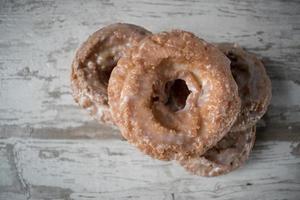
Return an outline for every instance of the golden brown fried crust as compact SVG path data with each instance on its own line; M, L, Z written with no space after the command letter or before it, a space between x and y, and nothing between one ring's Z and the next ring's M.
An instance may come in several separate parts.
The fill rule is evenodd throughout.
M117 62L124 53L126 49L134 45L143 38L151 33L143 28L135 25L118 23L104 27L92 34L82 45L78 50L72 64L71 85L75 101L83 108L87 110L93 118L100 122L110 123L111 125L112 121L108 105L107 86L111 71L115 66Z
M232 128L232 131L236 131L248 129L248 128L253 126L266 112L271 99L271 82L261 61L253 54L246 51L236 44L228 43L221 43L216 45L231 61L231 71L234 78L238 86L239 91L239 95L241 99L241 111L235 123Z
M225 55L214 46L188 32L177 30L165 32L146 37L136 46L128 50L126 56L122 57L113 71L109 80L108 93L109 103L114 121L120 128L123 136L131 143L147 154L155 158L164 160L177 159L195 154L202 155L208 149L214 146L230 129L240 110L240 100L237 86L231 74L229 62ZM165 104L165 86L168 81L172 81L180 79L185 81L190 92L184 108L176 112L171 111Z
M217 145L207 151L204 155L200 156L195 156L185 159L179 160L179 163L188 171L193 174L203 176L217 176L225 174L230 172L240 167L248 158L255 141L255 126L246 130L235 132L231 132L227 133L223 139L217 143Z

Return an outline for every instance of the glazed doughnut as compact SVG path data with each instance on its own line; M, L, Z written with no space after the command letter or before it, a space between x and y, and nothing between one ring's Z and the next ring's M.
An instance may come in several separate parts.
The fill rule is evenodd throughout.
M200 155L217 143L230 129L240 110L240 100L237 86L230 72L230 62L223 53L214 46L188 32L177 30L165 32L146 37L137 45L128 50L126 56L122 57L112 72L108 88L109 103L113 119L120 129L122 134L128 141L136 146L145 153L157 159L168 160L184 157L194 154Z
M232 74L238 86L239 91L239 95L241 99L241 111L235 123L232 128L232 131L244 130L248 128L253 126L265 113L270 102L271 98L271 82L261 61L253 54L247 52L240 47L236 44L226 43L221 43L216 45L231 61L231 68Z
M182 166L188 171L194 174L202 176L215 176L222 175L228 173L241 166L247 159L254 144L255 138L255 126L254 126L245 130L236 132L229 132L222 140L217 143L217 145L207 151L204 155L200 156L195 156L189 159L179 161Z
M126 49L134 45L143 38L151 33L150 32L141 27L134 25L117 23L105 27L95 32L82 45L78 50L72 64L71 83L71 87L73 92L73 96L76 102L83 108L87 110L93 118L100 122L112 123L110 112L109 112L107 92L108 81L112 70L116 65L117 62L124 53Z

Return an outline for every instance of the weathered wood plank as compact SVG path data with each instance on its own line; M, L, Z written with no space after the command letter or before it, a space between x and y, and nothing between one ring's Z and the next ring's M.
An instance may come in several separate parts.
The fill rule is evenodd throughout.
M1 0L0 8L0 139L0 168L0 200L15 199L202 199L299 199L300 193L300 61L300 1L268 0L264 1L254 0L241 1L237 0L211 1L163 0L117 1L105 0L101 1L93 0L85 2L69 0L64 1L52 0L37 1L33 0L17 1ZM273 99L268 113L260 123L257 136L258 141L247 165L237 171L225 176L208 179L189 175L175 163L156 161L145 156L122 140L118 131L96 123L73 102L69 86L70 63L77 47L94 31L103 26L114 22L126 22L142 25L154 32L176 28L189 30L209 41L218 42L229 41L238 43L262 57L273 83ZM85 140L90 137L96 140Z
M22 177L20 177L19 169L16 166L15 156L13 150L13 145L6 142L4 142L0 141L0 200L12 199L21 200L26 199L26 192L23 184L22 183Z
M146 27L155 32L177 28L189 30L206 39L215 42L226 41L237 42L263 57L269 74L273 83L273 98L266 125L270 127L276 126L282 128L295 127L292 131L299 132L300 116L300 67L300 1L261 1L257 0L239 1L232 0L218 1L186 1L178 0L174 1L160 0L151 1L147 0L137 1L98 1L94 0L83 3L79 1L61 1L51 0L37 1L33 0L19 1L7 1L3 0L0 7L0 84L0 114L1 136L16 133L15 128L27 128L31 129L50 128L85 127L91 119L75 105L70 94L69 82L70 64L76 48L94 31L107 24L120 21L138 24ZM4 125L6 131L2 130Z
M201 198L228 199L298 199L300 192L300 144L292 144L288 142L258 142L255 147L250 159L243 168L224 176L213 178L205 178L190 175L175 163L154 160L144 155L123 141L111 140L50 140L28 139L12 139L0 140L3 149L9 149L13 156L14 163L9 170L16 171L24 184L24 190L30 199L156 199L197 199ZM11 181L6 185L20 185L20 183ZM1 193L6 192L10 187L3 187ZM0 171L9 168L1 164Z

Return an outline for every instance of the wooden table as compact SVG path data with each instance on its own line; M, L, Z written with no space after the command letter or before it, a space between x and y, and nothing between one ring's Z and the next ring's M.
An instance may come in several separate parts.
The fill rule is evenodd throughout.
M178 199L300 199L300 1L258 0L191 1L185 0L169 1L165 0L117 1L108 0L96 1L22 0L11 1L1 0L0 5L0 150L0 200L44 199ZM238 43L262 57L273 85L273 99L267 115L261 120L257 134L257 141L249 161L241 169L221 177L207 178L190 175L175 163L158 161L145 156L121 138L118 131L97 123L75 104L72 98L69 85L70 65L76 49L91 33L103 26L114 22L126 22L141 25L154 32L176 28L188 30L211 42L229 41Z

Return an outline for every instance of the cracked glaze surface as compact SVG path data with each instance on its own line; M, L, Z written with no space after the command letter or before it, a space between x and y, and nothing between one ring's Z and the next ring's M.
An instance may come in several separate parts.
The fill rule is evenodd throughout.
M147 154L159 159L172 159L195 153L202 154L225 135L235 120L240 108L240 100L237 92L237 88L229 69L229 60L215 47L198 38L189 32L176 30L169 32L164 32L147 37L129 51L127 55L119 60L117 67L113 71L109 83L108 91L109 101L113 118L121 130L123 136ZM185 107L177 112L173 112L164 105L164 89L167 82L177 79L183 79L191 93L187 97ZM166 122L168 119L171 123Z
M266 112L271 100L271 82L261 61L253 54L248 52L241 48L238 44L226 43L220 43L216 46L230 59L231 63L230 65L232 74L238 86L239 95L241 99L241 110L235 123L232 128L232 131L239 131L247 129L255 124Z
M255 136L256 128L252 127L242 131L235 132L231 131L224 136L214 147L210 149L203 155L196 156L185 159L179 161L182 166L188 171L194 174L202 176L216 176L225 174L230 172L240 167L248 158L255 141Z
M78 50L72 65L71 84L73 92L73 96L75 100L80 106L88 111L90 115L100 122L104 122L109 124L113 123L111 117L108 106L107 89L109 77L111 72L116 65L118 61L123 55L126 49L136 44L137 42L150 33L150 32L141 27L134 25L117 23L105 27L92 34L81 46Z

